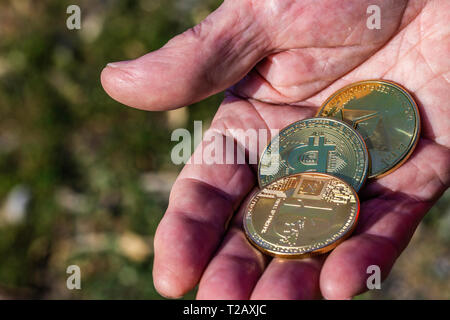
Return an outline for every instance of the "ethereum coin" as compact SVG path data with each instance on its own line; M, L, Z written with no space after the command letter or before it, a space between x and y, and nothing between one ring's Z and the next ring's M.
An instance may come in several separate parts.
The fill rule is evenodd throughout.
M262 187L280 178L291 174L305 172L317 172L328 173L342 179L348 183L357 191L362 187L368 174L369 158L366 146L361 136L350 126L343 122L329 118L312 118L296 122L284 128L270 143L263 152L258 167L258 175L259 185Z
M372 80L353 83L341 89L328 98L324 103L316 116L329 117L345 121L351 125L363 136L371 158L371 168L368 177L381 177L395 170L410 156L417 143L420 131L420 118L418 108L411 95L403 87L388 81Z
M291 258L308 256L314 254L323 253L332 249L349 236L356 226L360 206L357 194L353 188L343 180L327 174L317 173L299 173L282 178L270 184L255 194L249 201L244 214L244 229L247 237L253 245L265 253L276 256Z

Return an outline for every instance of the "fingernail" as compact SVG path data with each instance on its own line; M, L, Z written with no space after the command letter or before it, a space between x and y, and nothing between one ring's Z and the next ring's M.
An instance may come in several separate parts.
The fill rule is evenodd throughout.
M174 292L174 285L172 279L165 277L167 276L165 276L160 275L156 281L154 279L154 284L156 289L160 295L166 298L177 299L182 297L184 295L180 294L182 293Z
M128 61L122 61L109 63L108 62L107 67L115 68L119 68L124 67L132 60L126 60Z

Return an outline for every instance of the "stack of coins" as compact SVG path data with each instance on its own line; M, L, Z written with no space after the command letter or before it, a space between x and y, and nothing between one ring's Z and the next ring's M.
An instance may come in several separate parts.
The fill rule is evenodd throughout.
M367 80L351 84L336 92L325 101L314 118L298 121L282 129L278 136L274 137L262 154L258 167L258 180L260 189L253 194L246 206L244 216L244 228L247 238L260 250L270 255L288 258L305 257L330 251L349 236L356 227L360 208L358 193L368 178L378 178L389 174L405 162L413 151L417 143L420 131L420 118L418 108L411 95L402 87L392 82L377 80Z

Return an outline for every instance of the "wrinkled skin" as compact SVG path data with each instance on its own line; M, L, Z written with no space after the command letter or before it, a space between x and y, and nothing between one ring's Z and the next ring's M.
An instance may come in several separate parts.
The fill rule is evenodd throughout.
M422 119L422 134L416 150L408 161L392 174L368 183L360 193L362 206L359 224L353 236L326 256L297 260L286 260L264 256L246 241L242 228L242 210L239 206L257 183L255 167L247 165L186 165L173 185L168 208L155 234L154 281L156 289L166 297L180 297L199 283L197 299L307 299L324 297L328 299L348 299L366 290L367 267L374 264L380 266L383 279L387 276L396 259L407 245L418 224L429 209L449 186L450 176L450 84L450 1L322 0L287 1L283 0L229 0L200 24L171 40L161 49L134 60L110 64L102 72L101 79L106 92L119 102L137 108L149 110L167 110L187 105L228 88L225 99L219 108L210 129L225 134L226 128L256 129L265 128L280 129L293 122L314 115L322 102L336 90L352 82L369 79L383 79L395 81L408 89L418 102ZM371 3L381 7L381 30L369 30L366 26L367 8ZM243 137L235 136L237 143Z

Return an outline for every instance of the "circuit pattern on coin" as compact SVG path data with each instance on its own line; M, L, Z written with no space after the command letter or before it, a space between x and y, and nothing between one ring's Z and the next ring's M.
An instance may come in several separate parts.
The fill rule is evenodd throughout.
M249 201L244 214L244 229L247 237L253 245L265 253L276 256L297 258L302 256L327 252L332 249L339 243L350 235L356 225L360 206L358 197L354 189L344 181L331 175L318 173L299 173L277 180L256 193Z
M341 89L328 98L316 115L322 117L329 117L344 121L353 126L361 135L365 141L371 158L371 165L369 177L381 177L395 170L410 156L417 143L420 132L420 118L417 106L413 98L404 88L392 82L377 80L368 80L354 83Z
M288 175L303 172L317 172L328 173L338 177L349 183L357 192L361 187L367 178L369 167L369 156L363 139L351 126L341 121L329 118L312 118L296 122L283 129L269 144L263 152L258 167L258 181L261 188L274 181Z

